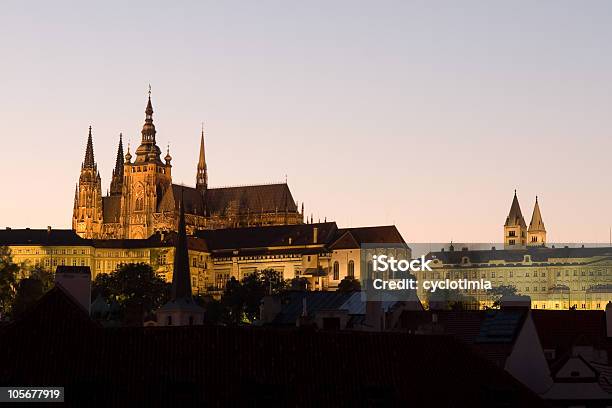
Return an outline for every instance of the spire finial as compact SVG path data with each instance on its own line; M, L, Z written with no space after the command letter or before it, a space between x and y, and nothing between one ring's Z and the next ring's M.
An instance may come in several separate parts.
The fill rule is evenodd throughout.
M517 193L517 191L515 188L514 190L514 194L516 197Z
M148 92L148 96L150 100L151 94L151 85L149 82L148 89L149 87Z

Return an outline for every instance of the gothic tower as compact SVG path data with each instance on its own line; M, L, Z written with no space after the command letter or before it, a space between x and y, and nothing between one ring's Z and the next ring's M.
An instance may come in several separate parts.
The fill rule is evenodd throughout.
M202 125L201 142L199 155L199 159L197 167L196 185L196 189L201 192L205 192L208 187L208 183L207 168L205 157L204 136L204 129Z
M169 301L156 312L158 320L158 324L162 326L175 326L198 325L203 324L204 309L197 305L192 296L191 278L185 220L185 212L183 199L181 197L180 204L178 230L174 256L171 297Z
M136 239L148 238L154 231L154 225L153 214L157 212L158 204L166 190L171 188L171 168L169 154L164 164L160 158L161 151L156 142L156 131L153 122L153 110L151 100L151 93L149 89L149 95L145 113L145 121L141 134L141 143L135 153L135 161L131 161L132 156L128 152L124 166L124 182L122 187L121 210L120 222L122 226L123 238Z
M122 191L123 180L124 174L124 167L123 162L124 158L122 142L122 135L120 132L120 137L116 160L115 167L113 170L110 188L110 195L113 196L121 195Z
M515 190L514 196L509 214L504 225L504 249L515 249L524 248L526 244L527 234L527 227L523 217Z
M101 180L94 158L92 135L90 125L87 143L85 157L82 165L78 184L75 193L72 223L72 228L80 236L84 238L100 238L103 220Z
M536 195L536 199L533 212L531 221L529 225L528 234L528 241L527 245L532 246L545 246L546 242L546 232L544 224L542 218L540 210L538 201L538 197Z

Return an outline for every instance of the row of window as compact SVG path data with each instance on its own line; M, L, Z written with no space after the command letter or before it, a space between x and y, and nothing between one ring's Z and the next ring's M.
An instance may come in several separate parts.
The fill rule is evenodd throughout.
M333 280L340 280L340 269L339 262L335 261L333 265ZM347 276L352 277L354 277L355 274L354 269L354 261L352 260L351 259L348 263Z

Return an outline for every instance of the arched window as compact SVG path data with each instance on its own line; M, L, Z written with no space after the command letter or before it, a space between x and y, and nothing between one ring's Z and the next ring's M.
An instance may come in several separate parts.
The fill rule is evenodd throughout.
M339 280L339 264L337 260L333 265L333 280Z
M143 197L139 197L136 199L135 206L135 211L142 211L144 208L143 201Z
M348 276L353 277L354 277L354 261L352 260L350 260L348 264Z

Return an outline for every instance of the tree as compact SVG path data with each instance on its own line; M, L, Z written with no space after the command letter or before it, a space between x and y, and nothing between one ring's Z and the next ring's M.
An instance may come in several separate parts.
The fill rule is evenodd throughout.
M308 287L308 279L303 277L294 277L294 278L290 280L286 288L286 289L294 291L306 291Z
M156 274L149 264L141 263L121 264L118 269L108 274L100 274L95 278L92 288L92 298L95 298L99 294L112 301L115 300L119 305L123 314L128 308L141 307L145 313L149 313L157 309L168 301L170 290L170 284Z
M24 278L19 281L14 301L12 306L11 313L13 318L18 318L38 300L44 293L42 280L31 278Z
M10 248L1 245L0 250L0 320L9 314L11 310L16 295L17 287L17 275L19 271L19 266L13 262Z
M464 310L469 304L474 305L478 303L475 298L466 295L459 290L453 289L438 289L434 292L427 292L427 297L429 305L435 304L438 307L443 306L448 309L455 310Z
M357 279L352 276L346 276L346 277L342 279L338 286L338 291L343 292L347 292L360 291L361 289L361 285L358 279Z
M255 320L259 317L259 309L261 301L264 296L276 294L286 289L286 284L281 277L279 273L272 269L260 270L245 276L239 283L233 276L227 283L226 288L221 301L222 305L228 308L229 322L234 324L249 323Z
M493 308L499 308L501 305L501 298L505 296L513 296L517 295L517 288L512 285L501 285L491 289L489 292L493 300Z
M50 271L43 268L39 266L36 266L30 270L29 274L29 278L34 279L40 281L43 293L45 293L49 290L54 287L54 274Z

